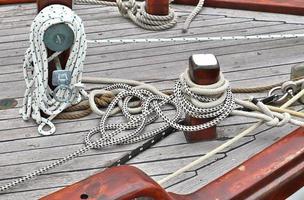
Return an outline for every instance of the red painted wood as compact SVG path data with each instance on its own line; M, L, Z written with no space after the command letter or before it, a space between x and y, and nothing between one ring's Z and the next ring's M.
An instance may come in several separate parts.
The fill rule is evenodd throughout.
M304 1L302 0L206 0L205 2L205 6L210 7L228 8L235 9L247 10L260 11L267 12L280 13L289 14L304 15ZM175 0L174 3L182 4L187 5L197 5L198 1L199 0Z
M189 62L189 75L193 82L199 85L208 85L213 84L217 82L219 78L220 70L219 65L217 68L213 68L211 69L207 66L195 66L195 64L192 60L192 57L190 57ZM215 139L217 138L216 127L217 126L214 126L200 131L188 132L184 132L185 137L187 141L187 142L191 143L196 142L210 140ZM202 119L194 118L190 116L186 116L185 120L185 124L188 125L196 125L203 124L213 119Z
M0 0L0 5L8 4L12 4L27 3L33 3L37 1L35 0Z
M208 7L216 7L225 8L238 9L249 10L269 12L291 14L304 15L304 2L301 0L206 0L204 4ZM0 0L0 4L4 4L25 3L31 3L36 1L34 0ZM197 5L198 0L175 0L174 3L182 4L187 5ZM158 9L157 7L156 12L158 10L162 13L166 13L164 8ZM149 9L148 13L154 13L155 11ZM151 1L157 2L156 0ZM150 1L152 0L145 0ZM151 6L154 7L154 5Z
M146 12L152 15L168 15L169 11L169 0L145 0L146 6L145 4Z
M281 139L274 144L267 148L216 180L210 183L198 191L197 194L203 194L207 196L214 196L216 195L219 200L242 199L276 200L284 200L289 196L304 186L304 128L300 128Z
M68 7L72 8L73 2L73 0L37 0L38 12L42 10L44 8L50 5L55 4L59 4L64 5Z
M251 199L268 200L282 200L289 196L304 186L304 128L300 128L286 136L234 169L193 193L186 195L181 195L172 193L168 193L153 180L141 171L135 167L127 166L114 167L56 192L41 199L42 200L63 200L70 199L109 200L130 200L139 197L151 197L155 199L168 200L199 200L206 199L229 200Z

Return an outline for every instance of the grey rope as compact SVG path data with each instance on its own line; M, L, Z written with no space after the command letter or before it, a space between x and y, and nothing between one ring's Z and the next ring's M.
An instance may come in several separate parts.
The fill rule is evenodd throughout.
M0 187L0 192L5 191L17 185L34 178L52 169L76 158L93 148L101 149L109 146L127 144L138 142L155 136L170 127L184 131L196 131L205 129L213 126L223 120L231 114L263 119L270 126L281 126L288 123L304 126L304 123L293 119L287 114L281 114L269 111L261 102L256 103L257 107L252 103L234 99L227 80L221 75L220 81L212 86L202 86L196 85L190 80L188 72L183 74L175 85L173 95L167 96L157 95L146 89L142 89L123 84L115 84L105 88L106 91L120 91L109 105L101 119L99 126L91 129L85 138L85 146L60 160L48 165L12 182ZM188 126L177 123L182 115L183 112L197 118L209 118L214 117L214 119L206 123L194 126ZM117 106L121 108L121 110L127 121L126 123L112 124L107 124L107 121ZM141 102L141 112L137 115L131 115L129 105L130 101L134 97L138 98ZM143 133L146 126L153 122L158 118L164 119L164 125L146 133ZM172 105L176 110L174 115L171 119L160 109L166 105ZM253 113L235 110L236 105L235 100L239 106L243 106L255 110L261 110L261 113ZM99 139L93 141L92 137L97 134L101 135Z
M135 143L152 137L164 131L171 126L179 130L190 131L198 131L213 126L228 116L230 112L234 109L234 103L232 95L229 89L218 97L204 97L192 91L187 84L182 78L176 83L175 87L174 94L166 97L153 94L153 93L145 89L139 89L123 84L115 84L104 89L109 91L116 90L120 91L110 104L101 119L99 126L96 127L90 130L84 140L85 146L63 158L49 165L48 165L12 182L0 187L0 192L5 191L24 182L32 179L56 167L68 162L94 148L100 149L110 146L117 145ZM186 126L178 123L182 116L183 111L185 112L190 111L189 114L195 117L215 117L215 119L207 123L195 126ZM122 112L126 118L128 122L117 124L107 124L108 119L115 108L121 105ZM196 109L192 102L189 98L183 98L182 95L189 95L202 103L207 105L219 99L224 95L224 101L222 102L222 106L210 107L207 106L203 109ZM141 106L142 110L140 114L131 116L128 105L132 97L136 97L142 102ZM153 122L158 118L162 118L166 124L146 133L142 133L146 126ZM171 118L167 117L160 108L168 104L176 108L175 115ZM92 137L97 134L101 135L99 139L93 141ZM132 131L129 133L122 133L125 131ZM123 105L119 104L123 100Z

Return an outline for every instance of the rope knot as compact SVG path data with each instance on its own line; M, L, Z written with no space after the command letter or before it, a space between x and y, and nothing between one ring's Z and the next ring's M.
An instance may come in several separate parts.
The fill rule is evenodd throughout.
M138 6L135 0L130 0L126 1L120 0L116 0L117 6L121 15L125 17L129 17L129 10L134 16L137 12L138 8Z
M266 125L271 126L275 127L273 126L279 127L283 126L290 122L291 118L291 115L288 113L282 113L282 117L284 117L280 119L277 117L275 117L270 120L266 122Z
M268 115L268 119L264 118L266 125L273 127L280 127L285 125L290 122L291 118L291 115L288 113L277 114L273 112L262 102L255 98L251 97L251 102L255 104L255 105L259 107L263 114L264 113L267 117Z

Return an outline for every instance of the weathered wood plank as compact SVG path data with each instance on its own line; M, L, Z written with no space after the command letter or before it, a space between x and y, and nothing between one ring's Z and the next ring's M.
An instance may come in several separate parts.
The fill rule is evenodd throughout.
M218 55L223 69L232 86L252 86L253 82L263 84L271 83L288 79L290 67L296 64L304 62L302 55L304 44L302 39L283 40L206 42L205 43L157 44L104 45L96 44L90 45L85 70L85 76L101 76L127 78L146 81L153 84L161 89L167 89L171 87L178 76L187 65L187 57L193 53L210 52ZM271 33L288 33L301 32L303 25L284 23L287 19L297 21L295 17L289 18L285 15L265 15L261 13L261 17L251 12L239 12L220 9L205 9L193 24L193 28L188 35L181 34L180 29L182 22L193 7L177 7L183 12L177 13L182 15L176 28L165 32L154 32L141 30L125 20L116 12L116 8L98 8L87 6L79 6L76 10L84 19L86 24L89 38L99 39L121 37L165 37L225 35L245 35ZM47 137L40 137L37 133L37 125L32 122L25 123L18 115L18 108L0 111L0 168L1 184L12 178L21 176L35 168L43 166L81 146L83 141L83 137L90 128L97 125L99 117L94 114L82 119L70 121L56 120L57 133L53 136ZM10 96L16 98L20 102L23 95L24 85L21 71L23 52L28 45L27 38L27 32L28 26L35 13L32 9L34 5L23 5L19 8L16 6L0 7L0 22L5 25L0 30L0 76L1 98ZM171 136L140 156L130 162L145 171L156 179L163 177L208 151L247 127L257 120L238 117L232 117L221 123L218 129L220 138L215 141L191 145L187 144L181 131ZM257 131L262 133L256 137L256 131L235 145L235 149L231 148L217 155L210 160L169 183L170 189L174 191L189 192L199 186L215 178L227 170L268 145L295 126L288 125L281 128L268 130L265 126ZM104 163L129 151L139 144L108 148L102 151L95 151L83 156L74 162L54 170L32 182L25 184L6 195L0 197L6 199L22 199L25 195L29 199L36 199L66 185L84 178L98 171ZM87 89L92 89L97 85L88 84ZM149 128L159 126L158 122ZM112 121L117 121L119 117L114 117ZM186 184L175 184L182 181ZM23 21L17 23L22 17ZM240 13L240 17L236 17Z
M276 48L261 50L257 50L249 52L243 52L245 53L238 52L234 54L223 55L218 57L219 61L221 64L223 70L227 69L231 70L235 70L242 69L246 65L248 70L250 68L255 68L258 66L286 64L292 62L299 62L303 61L301 54L302 50L303 52L304 45L293 45L295 46L281 47ZM174 56L163 55L159 55L151 57L148 57L144 59L140 58L130 59L128 61L124 60L121 60L104 63L103 67L107 67L111 68L124 66L125 67L129 67L136 66L140 67L146 64L154 64L159 63L159 59L164 62L169 62L175 60L178 58L188 58L191 54L196 53L201 53L200 49L195 51L179 53L175 53ZM23 82L16 82L16 90L10 90L10 85L4 83L0 83L0 87L4 88L0 93L1 96L5 98L14 97L18 97L22 96L24 90L24 86ZM183 71L183 68L180 68L180 71L174 73L178 76L179 72ZM211 52L217 55L216 51ZM109 72L104 74L109 75Z

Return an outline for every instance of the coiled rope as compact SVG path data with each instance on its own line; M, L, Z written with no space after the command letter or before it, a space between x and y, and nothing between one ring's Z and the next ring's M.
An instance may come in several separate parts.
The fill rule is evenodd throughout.
M283 114L271 111L259 101L248 102L240 100L234 98L230 88L229 83L222 74L218 82L214 84L206 86L198 85L192 82L189 76L189 72L185 71L176 82L173 95L167 95L159 91L152 86L132 81L126 82L136 87L133 87L122 83L112 85L102 90L94 91L90 93L89 101L92 110L96 113L101 115L101 120L99 126L91 129L85 138L85 146L82 148L59 160L12 182L0 187L0 191L4 191L26 181L34 178L83 154L93 148L102 148L115 145L132 143L147 139L156 135L170 127L184 131L198 131L215 125L225 119L231 114L238 115L260 119L270 126L282 126L287 123L289 123L300 126L304 126L304 122L293 119L287 112ZM58 110L69 105L69 103L60 104L52 99L52 92L47 83L48 60L52 60L52 57L48 59L44 45L42 41L43 32L50 25L58 23L66 23L70 25L77 39L73 47L68 63L74 62L73 68L68 65L67 69L71 70L74 75L70 87L76 88L73 92L75 102L78 102L81 95L87 96L84 90L80 87L81 83L82 64L85 56L85 34L81 21L74 12L64 6L54 5L46 8L40 13L32 24L31 41L31 46L26 55L25 65L24 71L26 80L27 88L25 95L25 101L22 112L26 120L30 115L39 123L45 123L50 124L50 120L56 116L59 112ZM189 126L178 123L183 113L198 118L215 118L207 123L194 126ZM116 95L104 112L98 109L95 103L95 96L100 95L109 94L112 93ZM109 117L114 113L118 106L127 120L125 123L112 124L107 123ZM164 122L164 125L143 134L144 128L160 117ZM161 110L166 105L173 106L176 110L173 116L169 117ZM130 108L130 101L134 97L140 100L140 107ZM50 119L40 120L40 111L52 114ZM256 112L248 112L236 110L239 107L246 107ZM92 137L98 133L100 137L96 140L92 140ZM37 30L36 27L41 27L41 30ZM64 92L60 95L66 95ZM54 111L50 109L55 107ZM140 113L135 115L131 113ZM46 21L50 23L43 23Z
M174 11L170 6L169 9L169 14L164 16L158 15L152 15L147 13L145 9L145 2L136 2L136 0L130 0L126 1L120 0L116 0L116 2L103 1L97 0L78 0L75 2L82 4L91 4L111 6L117 6L120 13L123 16L130 19L131 21L140 27L144 29L156 31L159 31L169 29L175 26L177 22L177 18Z
M23 103L23 107L20 111L24 120L33 119L40 125L38 129L39 133L45 135L49 135L55 133L55 127L51 120L57 115L72 104L77 104L82 100L82 96L87 96L87 93L83 89L80 82L82 77L84 59L86 55L87 42L83 24L80 18L76 15L67 7L58 5L53 5L46 8L39 13L34 20L31 26L30 39L30 46L25 55L23 69L26 86ZM66 64L65 69L71 72L72 77L70 87L72 90L72 94L61 89L55 94L50 88L48 84L48 66L50 61L60 53L56 53L49 58L47 56L47 50L43 41L43 37L46 30L51 26L55 24L63 23L63 22L69 26L73 31L75 35L75 40L69 57ZM70 97L71 101L67 102L57 102L53 95L58 95L60 97ZM51 117L47 118L41 116L41 111ZM44 129L45 124L49 126L51 130L45 131Z
M167 129L169 126L182 131L195 131L204 129L213 126L223 120L230 114L239 115L261 119L269 126L281 126L287 123L291 123L300 126L304 126L303 122L293 119L287 114L283 114L272 112L260 102L254 103L234 99L227 80L222 75L219 81L212 85L205 86L197 85L191 81L188 71L181 75L179 80L175 85L174 94L169 96L155 94L152 90L142 89L143 86L132 87L124 84L116 84L90 94L90 101L94 101L95 94L104 94L110 91L117 94L113 100L109 105L105 112L98 110L95 111L94 102L92 110L102 115L100 123L98 127L91 129L85 139L86 146L63 158L47 166L33 172L4 186L0 187L0 191L4 191L26 181L34 178L83 154L93 148L103 148L108 146L138 142L148 138L154 136ZM188 126L177 123L183 112L194 117L215 118L207 123L194 126ZM106 122L117 106L120 106L127 121L126 123L112 124ZM133 96L141 100L140 114L134 116L130 112L129 103ZM166 124L146 133L142 133L145 127L155 121L157 118L161 118ZM170 118L164 114L161 108L168 104L176 108L174 116ZM259 111L251 113L235 110L235 101L239 105ZM92 141L92 137L97 134L101 135L99 139ZM126 134L122 132L127 130L131 130Z

